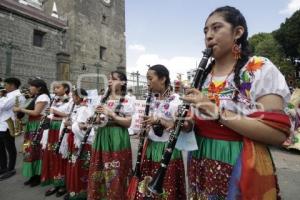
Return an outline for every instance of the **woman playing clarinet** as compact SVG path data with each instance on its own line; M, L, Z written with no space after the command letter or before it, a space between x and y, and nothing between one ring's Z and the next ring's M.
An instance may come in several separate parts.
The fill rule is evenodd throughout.
M174 93L170 90L170 81L168 69L162 65L154 65L149 68L147 74L148 85L149 89L154 95L150 105L150 115L145 117L144 123L146 123L149 129L148 138L144 146L144 150L143 160L141 166L141 179L139 183L135 199L142 199L147 198L156 199L160 199L161 196L150 193L147 187L152 178L160 166L160 162L161 160L170 136L170 132L174 127L175 118L178 107L181 102L178 95ZM173 152L170 163L167 170L165 179L163 181L163 199L173 200L178 199L186 200L185 177L184 168L181 151L176 148Z
M87 119L93 115L92 111L93 110L89 108L85 99L87 96L87 92L83 89L77 89L72 92L72 98L75 106L70 116L70 120L66 121L64 125L67 128L68 134L65 135L66 139L66 145L67 149L64 149L65 145L61 145L60 151L63 157L67 157L68 161L66 169L66 187L68 192L64 199L67 200L78 200L87 198L87 194L88 176L90 161L92 140L94 135L90 134L86 141L83 141L86 133L86 125ZM78 149L82 149L80 153ZM79 153L81 154L78 156Z
M101 119L101 123L98 128L95 128L95 139L92 146L92 151L89 175L88 188L88 200L113 199L117 199L119 200L126 199L126 195L128 184L132 169L132 157L130 140L128 130L131 123L131 117L134 112L134 104L125 97L127 80L126 76L123 72L113 71L109 77L109 88L103 98L105 99L108 95L108 100L106 104L98 106L96 111L101 116L105 115L107 119L103 120Z
M50 127L48 131L44 131L42 141L43 155L42 162L42 169L41 180L43 186L48 185L52 185L52 187L46 191L45 196L53 195L55 192L57 197L61 196L66 193L65 186L65 176L67 159L62 158L61 154L57 153L56 149L59 142L60 130L61 125L63 117L67 117L73 104L70 100L68 95L70 91L70 85L64 82L57 82L54 86L55 99L50 109L51 115L47 117L51 118Z
M271 200L278 199L278 188L275 170L267 145L279 145L284 142L289 132L289 118L283 111L290 95L285 79L275 65L265 57L251 57L248 50L249 45L247 40L248 32L245 17L235 8L226 6L218 8L209 15L206 21L204 29L206 47L213 48L212 61L205 70L203 80L200 86L200 91L196 89L190 89L182 100L192 103L195 107L194 114L197 133L198 150L192 152L189 168L189 199L254 199L259 200L266 199Z
M29 105L25 108L15 107L14 110L16 112L21 112L26 114L29 116L26 125L24 137L23 151L24 155L23 165L22 172L23 176L29 178L23 185L29 185L32 187L36 186L40 184L40 178L42 166L41 155L41 147L40 142L42 134L37 132L41 123L41 119L44 114L46 109L50 104L50 97L48 89L46 84L43 80L39 79L36 79L29 81L30 88L30 93L33 98ZM36 133L38 136L34 142Z

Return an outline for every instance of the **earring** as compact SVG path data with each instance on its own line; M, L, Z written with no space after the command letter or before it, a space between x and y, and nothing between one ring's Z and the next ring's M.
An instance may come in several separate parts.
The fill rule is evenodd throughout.
M241 46L242 48L241 44L238 45L235 41L235 43L232 47L232 53L236 61L237 60L241 58Z

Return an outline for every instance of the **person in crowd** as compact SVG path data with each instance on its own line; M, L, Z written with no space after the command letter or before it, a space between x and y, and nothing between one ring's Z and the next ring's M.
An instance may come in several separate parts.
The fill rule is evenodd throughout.
M168 142L170 135L170 131L174 128L175 124L176 115L178 107L181 103L179 96L170 90L170 79L168 70L165 66L157 64L150 67L147 72L148 89L153 95L150 106L150 112L149 116L145 116L143 122L149 129L147 141L143 151L145 152L143 156L144 158L141 165L141 179L136 192L135 199L142 199L147 198L156 199L160 199L161 196L152 194L147 187L151 178L153 178L157 170L160 166L160 162ZM166 173L166 176L163 183L164 199L172 200L179 199L187 199L186 195L184 166L181 151L175 148L172 154L171 160Z
M289 99L290 93L284 77L273 63L267 58L255 56L250 56L247 38L248 30L245 18L237 8L225 6L216 9L208 17L205 23L204 30L206 47L212 48L212 60L205 70L200 88L189 89L182 99L192 104L194 108L195 127L197 134L198 150L192 152L192 156L189 166L189 199L279 199L278 194L279 190L274 166L267 145L281 145L286 139L289 133L290 123L288 115L283 111Z
M57 145L59 144L60 134L60 129L63 117L67 117L73 104L69 95L70 91L70 87L68 83L64 82L58 82L54 84L54 93L55 95L50 109L49 107L50 115L47 117L50 118L50 125L49 130L44 131L42 141L41 140L43 151L42 162L42 166L41 183L43 186L48 185L52 185L52 187L46 191L45 196L49 196L55 193L58 198L66 193L65 183L65 179L67 159L62 158L61 154L56 151Z
M40 178L42 166L42 162L41 159L42 155L40 141L42 136L42 132L40 131L41 125L45 116L46 110L50 104L50 95L48 90L47 85L42 79L33 79L28 82L29 84L30 95L32 99L25 108L17 107L14 108L14 111L23 113L29 116L25 128L23 147L23 153L24 157L23 160L22 173L24 177L28 178L28 180L24 182L24 185L29 185L32 187L36 186L40 184Z
M110 93L106 93L102 98L102 104L97 107L96 112L100 114L101 118L97 120L98 128L95 128L95 139L92 146L92 150L89 173L88 190L88 199L92 200L107 199L112 199L125 200L129 180L132 170L132 156L130 140L128 132L128 129L131 123L131 117L134 112L134 104L125 97L127 86L127 79L124 73L117 71L112 71L109 77L109 89Z
M15 166L17 153L15 143L15 135L16 127L14 122L17 120L17 115L12 111L17 102L20 106L25 103L25 98L21 94L19 88L21 84L20 79L12 77L4 79L4 87L6 92L6 96L0 99L0 180L5 180L16 174Z
M84 89L75 89L72 94L72 98L75 105L69 118L69 120L64 121L64 127L68 129L68 134L65 135L66 139L66 145L62 145L61 144L60 152L62 153L62 157L68 159L66 173L66 187L68 192L63 199L68 200L73 200L86 199L87 197L88 174L91 155L91 147L94 136L94 131L88 132L87 133L88 127L87 121L93 114L92 110L88 106L86 101L87 93ZM64 150L64 146L67 148Z

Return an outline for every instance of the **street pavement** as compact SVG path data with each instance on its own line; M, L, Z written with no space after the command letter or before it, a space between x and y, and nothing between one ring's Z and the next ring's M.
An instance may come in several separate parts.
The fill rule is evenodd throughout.
M271 150L277 170L280 188L281 190L281 196L286 200L299 200L300 190L300 152L296 151L289 151L272 147ZM24 186L23 183L25 180L21 175L22 158L22 154L18 153L17 165L16 166L17 174L9 179L8 180L0 181L0 200L52 200L63 199L62 197L58 198L54 195L49 197L45 197L44 194L49 187L43 187L39 186L32 188L28 186ZM138 140L135 136L131 136L131 140L133 152L133 161L135 163ZM22 137L18 137L16 140L16 144L19 152L21 148L22 141Z

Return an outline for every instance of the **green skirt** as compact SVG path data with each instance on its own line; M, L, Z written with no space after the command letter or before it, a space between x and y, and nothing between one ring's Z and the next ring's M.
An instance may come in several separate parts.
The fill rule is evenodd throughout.
M163 182L163 195L155 195L148 192L147 186L150 179L154 177L160 167L160 163L163 155L168 143L166 142L160 142L149 140L148 141L147 147L146 151L145 156L142 162L141 167L141 179L138 185L138 190L136 191L135 200L142 200L146 198L150 198L156 200L162 199L169 200L174 200L178 199L183 200L187 199L186 195L185 182L185 175L184 168L181 151L175 148L172 154L171 159L168 165Z
M241 141L229 141L212 139L200 136L196 136L198 146L198 150L191 152L191 158L189 162L188 168L189 184L189 199L226 199L228 193L229 183L233 168L239 156L243 146Z
M126 194L129 180L132 170L132 157L130 140L127 128L116 126L109 126L100 128L96 129L96 134L94 142L92 146L92 150L89 173L88 190L88 199L92 200L93 199L116 199L121 200L126 198Z
M36 175L40 175L41 173L42 166L41 155L41 146L38 142L38 144L33 143L33 138L39 126L40 121L38 120L31 120L33 121L28 121L25 128L24 140L23 147L23 151L24 159L23 157L22 175L29 178ZM40 141L42 134L40 134L38 138L38 141Z

